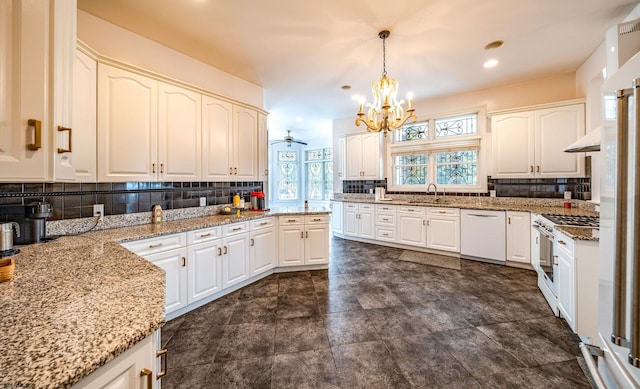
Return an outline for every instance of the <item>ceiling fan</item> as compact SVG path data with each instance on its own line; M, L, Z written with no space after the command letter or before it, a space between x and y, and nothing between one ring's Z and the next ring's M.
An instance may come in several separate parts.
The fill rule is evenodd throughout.
M279 143L286 143L286 147L291 147L292 143L297 143L303 145L305 145L309 144L305 142L300 140L295 140L290 134L291 130L287 130L287 136L284 137L283 140L278 140L271 142L271 145Z

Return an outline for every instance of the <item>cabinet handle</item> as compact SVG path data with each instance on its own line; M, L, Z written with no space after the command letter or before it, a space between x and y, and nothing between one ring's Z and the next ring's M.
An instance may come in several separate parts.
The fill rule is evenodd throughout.
M423 226L426 226L426 220L423 219Z
M264 221L259 224L261 225L265 225L269 223L266 221Z
M152 389L152 371L146 368L143 368L140 373L141 378L142 377L147 376L147 387L148 389Z
M233 173L233 168L231 167L229 167L229 175L232 175Z
M313 221L318 222L323 220L320 218L314 218Z
M186 257L182 257L182 267L185 267L186 265Z
M254 246L254 240L252 237L250 240L250 246Z
M448 211L444 211L440 210L442 211L437 211L441 214L446 214L447 212Z
M152 173L156 174L154 173L156 173L155 166L157 164L153 163L152 166Z
M389 233L383 233L382 235L386 237L390 236L387 234Z
M386 222L390 220L387 218L381 218L383 219L381 220Z
M536 172L540 173L538 172L540 172L540 168L539 165L536 165Z
M150 243L149 248L155 248L160 247L164 244L161 242L159 243L155 244L151 244Z
M222 254L222 250L219 246L218 248L218 256L221 256Z
M27 145L28 150L34 151L39 149L43 146L41 145L42 141L42 130L41 126L42 124L40 120L32 119L28 119L27 125L34 128L34 143L28 144Z
M409 209L406 211L410 212L414 212L414 210L413 209Z
M235 227L237 228L232 228L232 231L237 231L242 230L242 227Z
M558 243L562 245L566 245L566 242L562 240L558 240Z
M235 167L234 170L234 174L237 175L237 167Z
M72 152L72 128L65 127L61 126L58 126L58 132L61 132L68 131L68 149L58 148L57 151L60 155L60 153Z
M224 246L224 254L227 254L228 252L227 246Z
M304 239L304 233L305 232L301 231L301 239Z
M167 365L167 350L166 348L156 352L156 358L160 357L164 357L164 370L162 370L156 374L156 380L160 379L166 375ZM161 361L161 365L162 367L162 363Z
M509 216L507 219L507 223L510 224L511 224L511 220Z
M307 230L306 233L306 238L309 238L309 234Z
M536 237L536 244L539 244L539 237Z
M532 164L530 167L530 171L532 174L534 170L532 169L534 169Z
M160 165L160 173L162 174L164 169L164 165L162 162Z
M296 222L298 220L294 219L287 219L287 222L292 223L292 222Z
M207 237L212 235L212 233L208 232L210 233L203 233L199 236L202 237Z
M338 175L338 177L342 177L342 172L339 172Z
M557 258L558 260L558 256L556 255L554 255L553 258L553 264L554 266L558 265Z
M268 176L268 169L265 169L264 174L266 176Z
M430 224L430 220L427 220L426 225L428 228Z

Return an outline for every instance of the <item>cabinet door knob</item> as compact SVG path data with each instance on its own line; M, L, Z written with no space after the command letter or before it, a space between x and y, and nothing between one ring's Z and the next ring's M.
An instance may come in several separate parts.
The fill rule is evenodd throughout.
M229 167L229 174L232 175L233 173L233 168L231 167Z
M155 174L156 172L155 168L156 164L154 163L152 163L152 173Z
M237 175L237 167L235 167L234 170L234 174Z

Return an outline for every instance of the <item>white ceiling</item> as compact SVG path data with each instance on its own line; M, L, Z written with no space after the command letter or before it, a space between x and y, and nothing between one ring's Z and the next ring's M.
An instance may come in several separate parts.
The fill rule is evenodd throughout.
M400 93L413 92L416 100L575 71L603 41L606 30L626 16L639 1L633 0L369 0L327 0L321 1L287 0L255 1L245 0L77 0L80 9L263 87L265 91L265 107L270 113L271 137L283 137L288 129L293 129L292 136L305 140L329 133L333 119L355 116L358 104L350 99L353 94L365 95L370 101L370 86L382 73L382 43L377 35L379 30L390 29L391 35L387 42L387 72L400 82ZM498 39L505 41L503 47L490 51L484 51L485 44ZM497 58L501 63L489 71L481 66L489 58ZM344 83L353 86L349 92L339 89ZM305 119L302 123L294 121L299 115Z

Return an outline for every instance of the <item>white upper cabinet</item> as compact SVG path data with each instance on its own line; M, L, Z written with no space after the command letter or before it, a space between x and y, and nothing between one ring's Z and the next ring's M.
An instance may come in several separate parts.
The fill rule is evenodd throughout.
M366 134L346 136L346 154L345 158L346 170L346 179L354 180L363 179L378 179L380 175L380 133L366 133Z
M263 181L267 181L269 172L268 169L268 138L267 115L258 112L258 180Z
M222 179L245 180L258 180L258 167L260 158L266 158L266 153L262 156L258 154L259 136L258 127L259 123L257 111L234 105L226 101L208 96L203 96L202 107L203 111L203 179L208 180ZM264 126L266 131L266 120L261 118ZM260 167L266 172L266 164Z
M233 111L232 104L226 101L208 96L203 96L202 101L203 133L202 137L203 141L203 178L207 180L226 179L230 177L232 173L230 162L231 161L232 141L232 125Z
M202 131L201 94L128 71L99 63L98 70L98 181L199 181L201 176Z
M233 137L233 149L234 153L233 157L233 170L234 168L233 178L239 180L255 180L258 176L257 172L258 144L258 116L257 111L238 106L233 106L233 113L234 117L233 126L234 130Z
M0 3L0 55L3 59L0 63L0 119L0 181L12 181L74 180L74 172L72 161L71 144L73 75L76 32L76 0L61 1L4 1Z
M200 180L201 170L201 95L186 89L163 83L159 83L158 159L160 178L164 181L195 181Z
M518 111L511 111L492 115L491 119L492 125L491 129L493 142L493 178L557 178L580 177L584 176L584 156L580 153L565 153L563 149L585 134L584 104L579 104L556 105L546 108Z
M155 181L160 168L157 164L157 158L158 82L150 78L104 64L98 64L98 180L103 182L118 181Z
M334 157L334 165L336 168L337 173L336 175L340 181L344 180L346 176L346 159L345 161L346 153L346 137L340 137L338 140L338 149L334 151L333 155Z
M97 61L78 49L75 58L73 93L73 121L74 125L73 138L73 143L76 147L73 152L76 181L87 182L96 182L97 178L96 138L97 128L97 115L96 111L97 97L96 85L97 81Z

